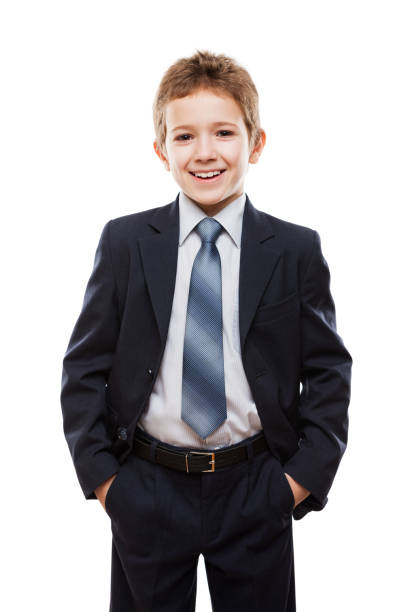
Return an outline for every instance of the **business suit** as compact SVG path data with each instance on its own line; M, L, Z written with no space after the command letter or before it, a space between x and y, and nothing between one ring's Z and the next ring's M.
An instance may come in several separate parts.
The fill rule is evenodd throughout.
M285 471L312 493L293 510L290 506L290 487L281 480L281 494L286 497L283 516L292 513L294 519L301 519L309 510L322 510L347 442L348 416L352 360L336 330L334 304L329 289L330 277L317 232L276 218L255 208L247 196L243 220L239 285L239 329L244 370L255 401L272 458L277 460L268 467L279 480ZM87 499L95 498L94 489L123 465L127 466L113 482L108 494L120 477L123 484L128 476L129 462L135 462L134 455L130 456L138 420L151 393L163 354L171 309L177 261L179 223L178 198L168 205L112 220L105 225L96 253L94 269L88 285L81 314L75 327L65 356L61 397L65 433L81 487ZM142 482L154 482L151 464L135 459L147 478ZM215 474L205 474L205 482Z

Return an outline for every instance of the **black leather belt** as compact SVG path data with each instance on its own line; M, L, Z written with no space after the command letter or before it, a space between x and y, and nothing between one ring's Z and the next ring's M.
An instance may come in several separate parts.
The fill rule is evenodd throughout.
M231 448L227 447L219 450L213 450L193 449L187 448L175 451L169 449L158 443L153 454L151 449L152 441L136 432L134 440L134 445L133 450L135 454L150 461L159 463L170 468L187 473L208 472L213 472L221 468L229 466L248 459L249 455L248 445L252 447L252 451L254 456L263 451L269 449L263 431L256 435L251 441L245 440Z

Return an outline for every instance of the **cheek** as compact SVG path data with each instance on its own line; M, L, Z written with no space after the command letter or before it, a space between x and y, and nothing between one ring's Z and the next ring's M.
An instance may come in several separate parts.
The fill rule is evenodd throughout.
M174 154L173 160L173 164L176 169L181 172L184 171L184 170L188 163L188 156L186 152L180 151L179 150L175 156Z
M245 159L242 154L242 150L241 150L235 146L228 151L225 151L225 157L228 162L232 167L236 168L241 169L245 167Z
M231 176L241 176L245 171L245 166L244 162L241 158L237 158L231 162L231 167L233 171Z

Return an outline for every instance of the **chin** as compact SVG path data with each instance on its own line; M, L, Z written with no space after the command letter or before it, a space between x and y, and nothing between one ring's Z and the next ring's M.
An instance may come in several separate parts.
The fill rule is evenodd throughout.
M191 191L192 195L189 197L194 197L194 199L202 201L203 203L207 202L208 203L215 203L225 199L230 195L223 192L218 192L215 190L212 192L207 191L207 194L202 191L197 190L196 192Z
M196 197L198 198L190 198L193 199L198 203L207 206L215 206L224 201L227 198L216 198L208 200L201 198Z

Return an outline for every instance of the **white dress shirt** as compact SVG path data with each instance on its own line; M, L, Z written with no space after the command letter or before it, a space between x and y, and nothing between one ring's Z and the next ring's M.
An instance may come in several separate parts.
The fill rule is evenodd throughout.
M185 328L190 279L194 260L201 246L201 240L194 228L207 214L181 190L179 197L180 234L175 289L166 345L158 374L146 407L137 423L139 427L158 439L171 445L195 448L215 449L234 444L260 431L262 427L253 397L249 387L242 363L239 332L239 302L238 298L242 224L246 193L239 196L213 217L225 228L218 237L216 244L221 259L224 368L227 420L204 440L186 423L181 419L182 395L182 376Z

